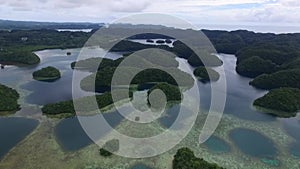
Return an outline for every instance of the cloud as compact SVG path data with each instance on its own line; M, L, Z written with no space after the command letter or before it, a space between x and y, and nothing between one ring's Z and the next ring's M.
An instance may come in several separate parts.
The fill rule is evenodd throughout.
M220 23L235 24L247 22L258 24L267 24L271 23L280 25L285 24L300 24L300 0L214 0L130 0L115 0L111 1L105 0L14 0L8 1L4 0L0 0L0 16L4 19L36 20L71 21L87 21L104 22L111 21L116 18L132 13L147 12L155 12L169 14L182 17L194 23Z

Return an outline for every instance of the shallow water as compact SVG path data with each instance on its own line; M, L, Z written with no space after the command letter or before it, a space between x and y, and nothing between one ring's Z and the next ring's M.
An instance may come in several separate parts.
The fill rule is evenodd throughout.
M231 130L230 137L237 147L244 153L254 157L263 158L275 158L277 154L278 151L274 143L269 139L265 136L256 131L248 129L241 128L237 128L232 131Z
M215 136L212 136L203 144L206 145L208 149L215 153L225 153L230 151L230 147L225 141L220 138Z

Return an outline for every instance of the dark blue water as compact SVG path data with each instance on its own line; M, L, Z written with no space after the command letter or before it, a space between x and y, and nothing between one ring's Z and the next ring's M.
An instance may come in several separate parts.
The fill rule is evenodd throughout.
M39 123L37 120L22 118L0 118L0 133L1 137L0 142L0 158L1 158L22 140L36 128Z
M73 71L75 71L71 69L71 62L76 61L80 51L79 49L72 49L68 50L48 50L37 52L37 53L41 58L41 63L35 67L31 67L28 73L31 75L33 71L49 66L53 66L60 70L62 74L61 78L51 83L38 81L33 80L21 86L24 89L31 91L32 93L25 98L27 103L34 104L43 105L72 99L72 89ZM78 85L74 91L79 92L75 95L79 97L87 96L91 95L91 93L81 90L80 86ZM91 73L85 72L77 71L76 75L80 77L78 79L79 81L90 74ZM121 54L113 53L108 53L105 57L115 59L123 56ZM95 53L99 52L105 53L99 49L90 49L90 52L86 53ZM72 54L70 56L66 56L66 51L71 51ZM95 56L93 55L87 56L88 57ZM79 84L79 82L74 83Z
M251 156L259 158L275 158L277 155L278 150L277 149L274 143L270 139L256 131L248 129L242 128L238 128L233 130L230 132L230 137L237 147L244 153Z
M249 85L250 80L252 79L243 77L237 74L235 70L236 57L233 55L227 55L221 54L219 56L223 63L226 78L227 88L227 95L224 113L233 115L239 118L248 120L261 121L272 121L276 120L276 118L268 114L262 112L253 108L252 105L254 100L264 95L268 91L256 89ZM211 98L211 87L210 83L206 83L198 82L200 97L200 101L201 109L208 110L210 106ZM218 71L221 71L220 67L215 69ZM218 83L217 81L212 83Z

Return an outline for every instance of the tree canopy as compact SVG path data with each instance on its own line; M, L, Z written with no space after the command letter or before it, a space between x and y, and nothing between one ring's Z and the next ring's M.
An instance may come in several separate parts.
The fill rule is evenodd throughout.
M43 68L34 72L33 73L33 77L35 80L44 81L53 81L59 79L61 76L60 71L54 67L49 66L44 68Z
M274 89L262 97L255 100L253 104L253 105L273 110L275 111L267 111L270 113L276 116L283 117L292 117L296 115L296 112L300 110L300 89L292 88L281 88L277 89Z
M201 158L199 158L195 157L194 153L188 148L182 148L178 150L174 157L173 162L173 169L224 169L216 164L210 163Z
M0 112L3 111L16 111L20 109L20 105L18 103L19 95L17 91L4 85L0 84Z

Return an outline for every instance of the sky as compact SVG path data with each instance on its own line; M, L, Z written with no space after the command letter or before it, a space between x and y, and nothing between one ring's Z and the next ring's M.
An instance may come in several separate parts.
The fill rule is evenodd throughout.
M262 26L277 27L293 27L299 30L300 24L300 0L8 0L0 0L0 19L15 20L38 21L73 22L83 22L110 23L117 19L131 14L146 13L153 12L167 14L179 17L186 20L195 25L215 25L231 27L243 25L250 27Z

